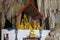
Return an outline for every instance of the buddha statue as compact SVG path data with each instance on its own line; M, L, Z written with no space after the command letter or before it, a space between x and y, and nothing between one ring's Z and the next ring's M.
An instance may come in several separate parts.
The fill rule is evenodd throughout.
M32 30L32 27L30 23L28 23L28 29L31 30Z
M36 37L36 36L33 29L32 31L31 29L30 36L31 37Z
M24 29L26 29L27 31L28 28L27 24L28 26L28 20L26 14L24 14L24 20L23 18L24 24ZM27 20L26 21L26 19L27 19Z
M24 29L23 25L24 27L23 22L23 18L22 21L20 25L18 25L18 29Z
M40 23L38 22L37 26L37 30L41 29L40 28Z

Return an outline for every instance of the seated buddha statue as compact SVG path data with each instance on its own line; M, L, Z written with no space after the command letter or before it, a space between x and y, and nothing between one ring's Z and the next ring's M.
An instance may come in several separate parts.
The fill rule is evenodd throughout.
M32 31L31 29L30 36L31 37L36 37L36 36L33 29Z

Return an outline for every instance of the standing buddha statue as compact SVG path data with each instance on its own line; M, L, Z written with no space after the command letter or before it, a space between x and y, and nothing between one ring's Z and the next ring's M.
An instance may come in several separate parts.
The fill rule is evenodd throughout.
M41 27L39 21L37 25L37 30L41 30Z
M23 18L24 24L24 29L27 29L28 20L26 16L26 14L24 14L24 20Z
M18 29L24 29L23 25L24 27L23 22L23 18L21 24L18 25Z
M24 28L23 18L21 24L21 29L25 29Z
M32 30L32 27L30 23L27 24L29 25L27 25L29 30Z

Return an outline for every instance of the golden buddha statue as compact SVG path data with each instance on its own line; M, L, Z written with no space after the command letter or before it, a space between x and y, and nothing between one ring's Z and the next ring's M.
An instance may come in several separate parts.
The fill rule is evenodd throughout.
M23 18L24 24L24 29L28 29L28 25L27 27L28 24L28 20L26 14L24 14L24 20Z
M32 30L32 27L30 23L27 24L29 25L27 25L29 30Z
M28 30L29 26L28 28L29 22L27 22L23 24L25 24L25 29Z
M31 37L36 37L36 36L33 29L32 31L31 29L30 36Z
M37 30L41 29L40 28L40 23L38 22L37 26Z
M24 28L23 18L21 24L21 29L25 29Z
M22 18L22 21L20 25L18 25L18 29L24 29L23 20Z

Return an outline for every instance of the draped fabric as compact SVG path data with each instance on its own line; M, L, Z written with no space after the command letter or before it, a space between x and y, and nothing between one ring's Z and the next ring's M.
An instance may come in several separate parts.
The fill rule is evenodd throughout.
M11 19L11 16L13 18L16 14L21 8L21 4L20 4L17 2L15 2L10 8L9 12L8 12L7 16ZM20 18L20 14L17 18L18 19L16 24L18 24L18 20L19 22L20 20L19 16ZM15 19L12 19L12 21L13 27L14 25Z
M22 0L16 1L18 0L6 0L4 1L3 1L1 6L0 7L0 12L2 12L2 16L1 23L2 28L4 28L6 19L5 18L4 16L6 15L7 16L7 20L11 23L12 23L14 28L15 23L14 25L15 19L12 19L16 14L23 6L23 4ZM16 25L20 23L20 21L21 15L19 15L16 20L16 22L17 20ZM11 22L11 20L12 20L12 21Z
M6 17L5 19L5 24L4 28L12 28L12 23L10 23L10 22Z

